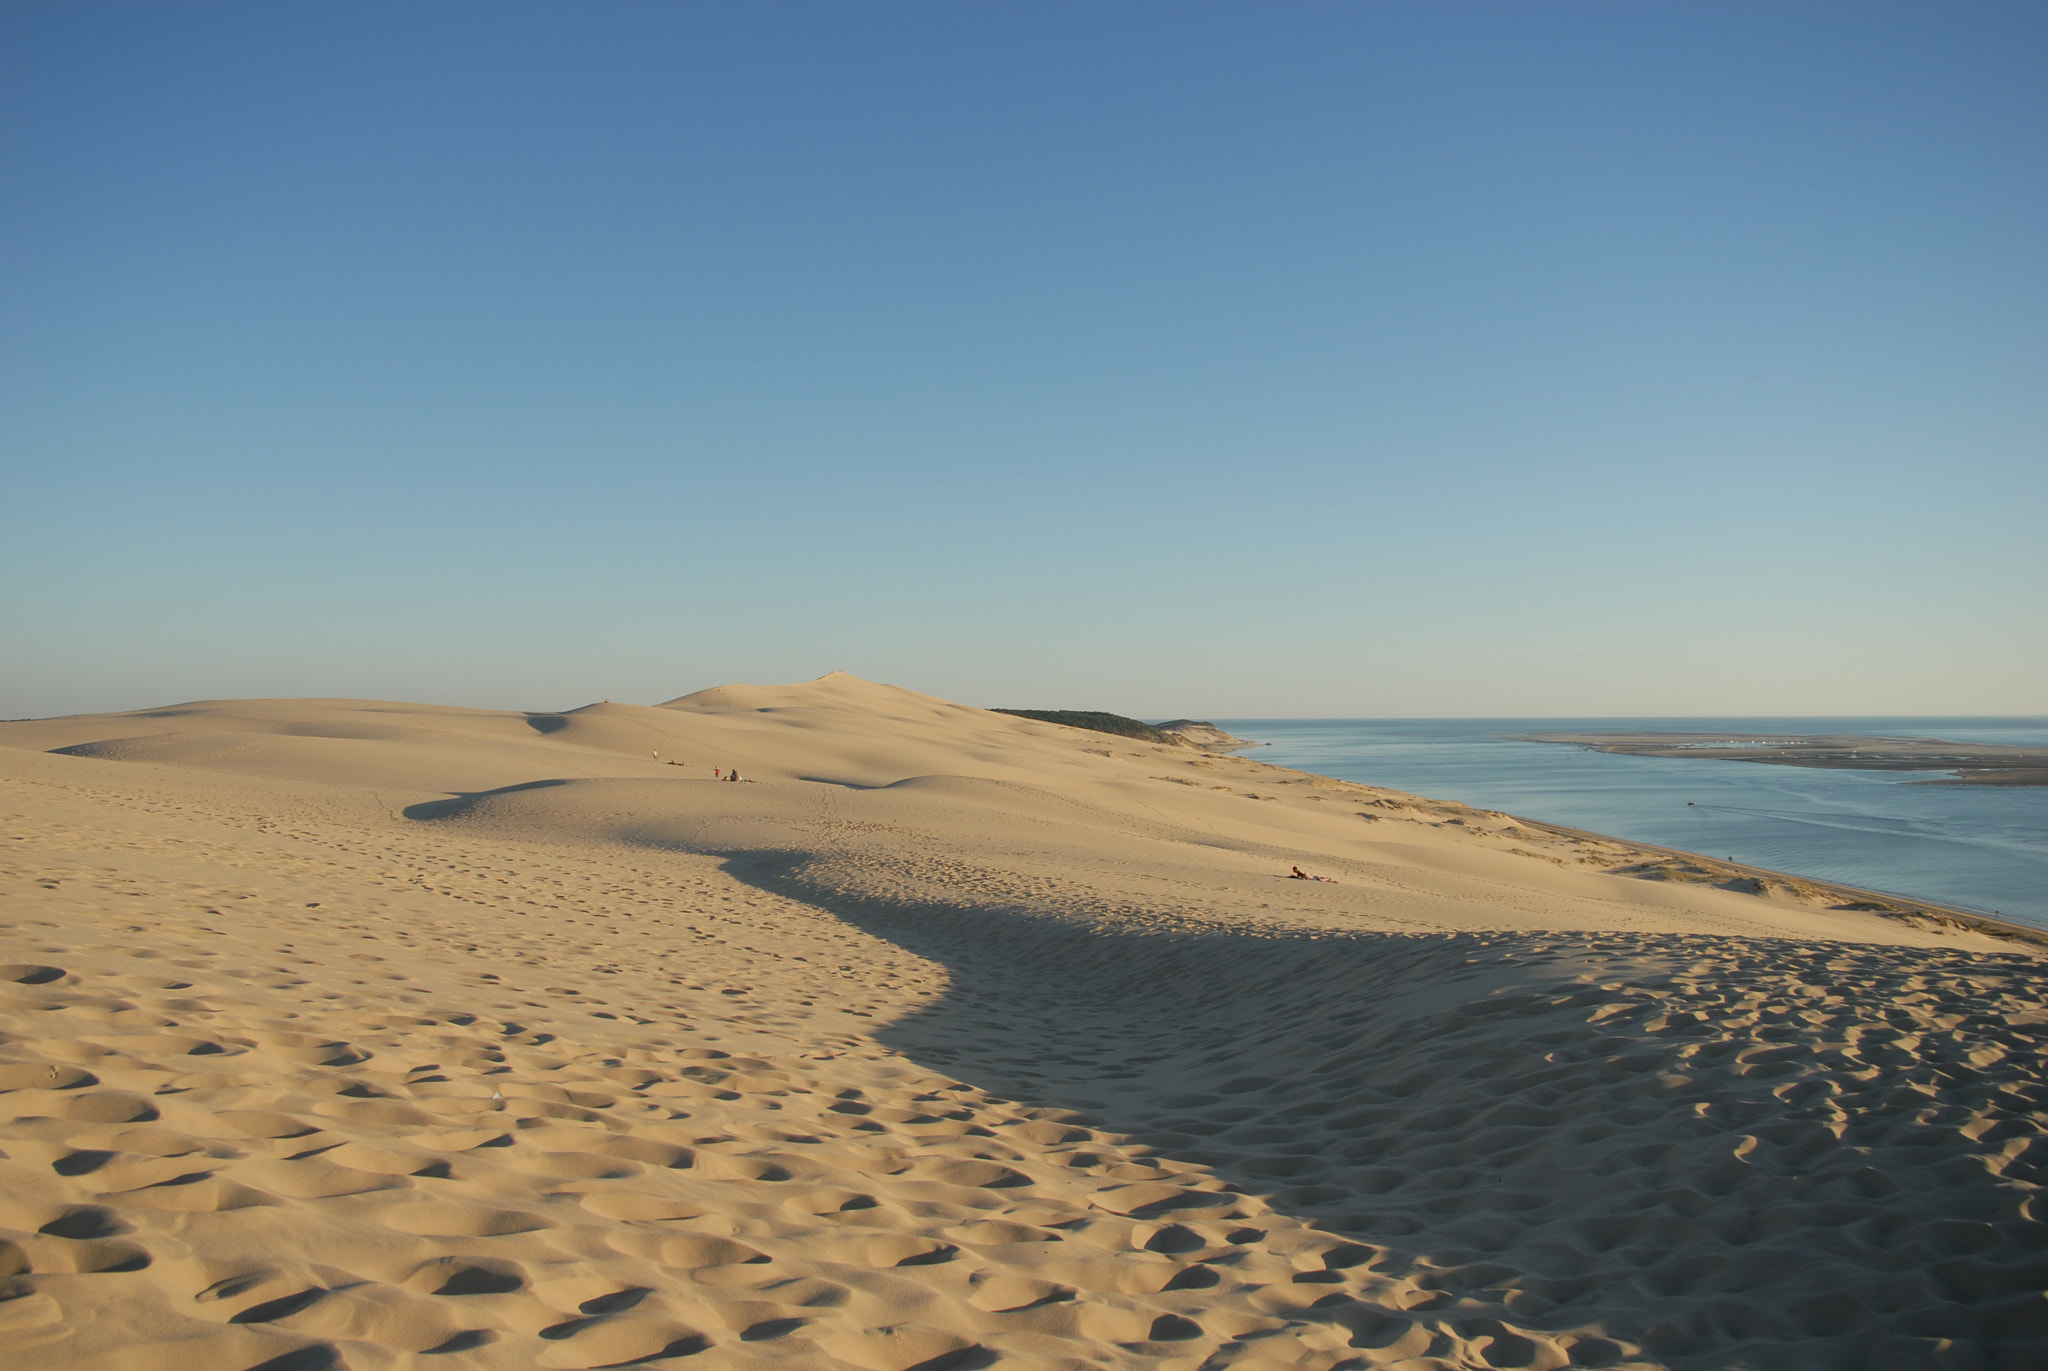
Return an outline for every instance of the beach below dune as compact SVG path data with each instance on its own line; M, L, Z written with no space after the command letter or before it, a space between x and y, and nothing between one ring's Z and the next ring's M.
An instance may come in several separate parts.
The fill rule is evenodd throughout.
M139 715L0 726L5 985L0 985L1 1344L34 1366L341 1366L1124 1367L2037 1365L2048 1348L2039 1041L2048 1013L2032 948L1918 909L1845 911L1825 888L1675 867L1672 854L1272 767L1084 734L834 676L802 687L732 687L670 703L523 716L358 702L226 702Z
M1695 756L1645 756L1518 740L1537 733L1618 734L1629 720L1309 720L1229 721L1234 730L1269 742L1259 759L1306 771L1448 799L1600 834L1933 904L2048 930L2048 789L1920 784L1941 774L1753 764ZM1864 731L1948 737L1984 744L2048 744L2041 720L1892 719L1866 721ZM1657 727L1729 739L1741 728L1775 730L1771 738L1847 733L1854 721L1827 718L1751 720L1657 719Z

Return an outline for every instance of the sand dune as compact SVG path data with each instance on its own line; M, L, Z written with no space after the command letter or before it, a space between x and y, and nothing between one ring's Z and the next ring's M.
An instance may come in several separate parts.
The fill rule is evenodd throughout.
M0 727L0 1347L11 1367L309 1371L327 1367L1253 1368L1382 1366L2033 1367L2048 1363L2042 976L2030 948L1928 917L1843 911L1829 892L1239 759L1079 733L837 675L797 687L721 687L664 704L521 714L356 701L215 702Z

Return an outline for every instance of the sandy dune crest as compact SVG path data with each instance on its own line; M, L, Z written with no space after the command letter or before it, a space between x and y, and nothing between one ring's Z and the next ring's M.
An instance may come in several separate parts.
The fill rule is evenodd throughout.
M900 1371L1006 1367L2032 1367L2048 1364L2042 975L2028 949L1932 920L1844 911L1813 887L1747 883L1613 843L1238 759L1079 733L836 675L795 687L720 687L667 703L517 714L359 701L214 702L0 728L0 1354L29 1368L776 1367Z

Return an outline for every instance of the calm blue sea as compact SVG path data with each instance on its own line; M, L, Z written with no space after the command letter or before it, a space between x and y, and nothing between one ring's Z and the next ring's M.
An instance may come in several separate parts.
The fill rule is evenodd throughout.
M1234 735L1268 744L1243 755L1294 768L1775 869L2048 925L2048 787L1964 787L1909 784L1942 773L1850 772L1733 762L1601 754L1570 745L1516 742L1508 735L1529 732L1855 733L2048 746L2048 718L1605 718L1601 719L1391 720L1217 720Z

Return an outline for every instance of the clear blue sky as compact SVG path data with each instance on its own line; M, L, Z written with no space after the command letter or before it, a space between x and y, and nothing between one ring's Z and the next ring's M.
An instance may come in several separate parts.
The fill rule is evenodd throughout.
M661 699L715 683L804 679L837 668L978 703L1220 716L2048 712L2048 6L2025 4L122 4L17 0L0 23L0 716L45 715L229 695L357 695L513 707Z

